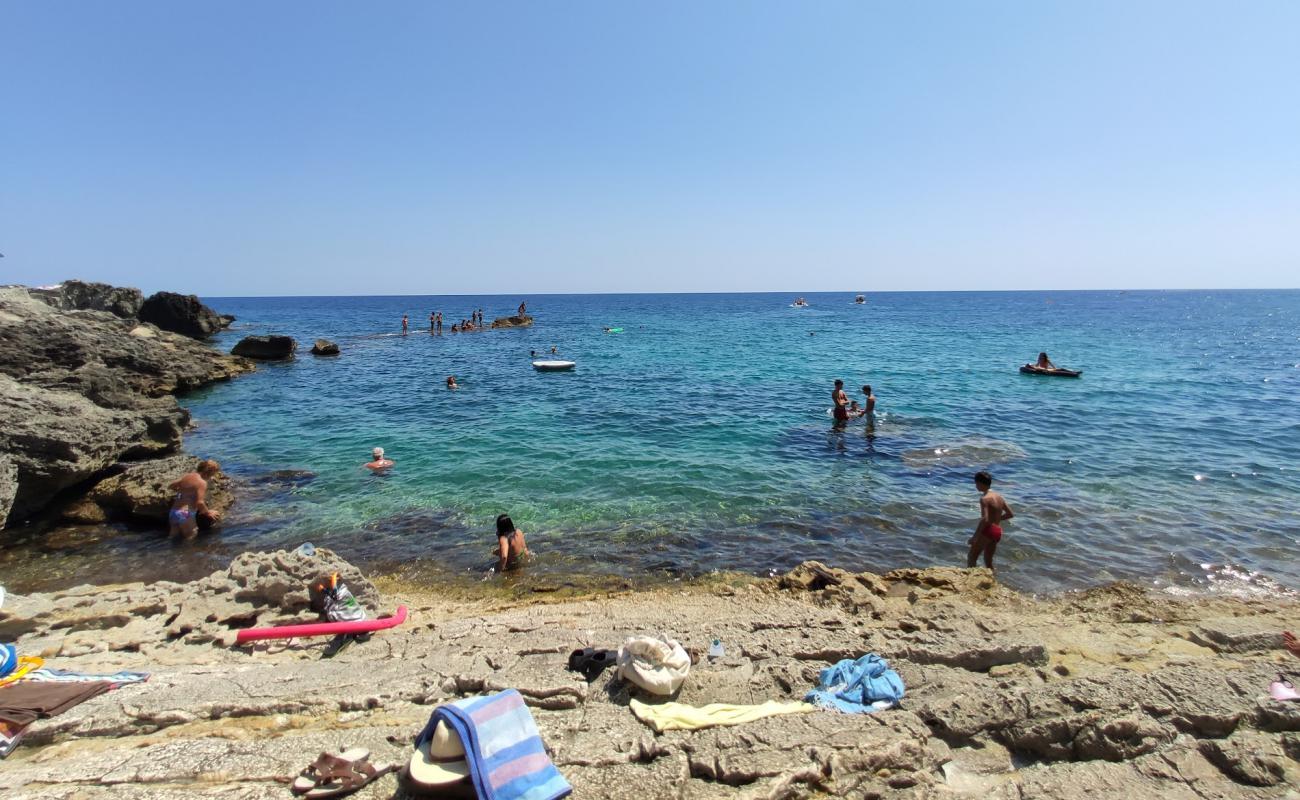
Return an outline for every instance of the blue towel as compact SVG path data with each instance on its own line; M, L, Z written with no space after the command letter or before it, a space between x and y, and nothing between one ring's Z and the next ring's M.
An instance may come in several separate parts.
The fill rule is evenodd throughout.
M114 688L126 684L142 682L148 680L150 674L130 671L121 671L114 673L83 673L72 671L43 668L32 671L25 676L24 680L40 682L108 682L114 684Z
M890 708L901 700L905 693L904 683L897 673L889 668L886 661L873 653L855 660L844 659L820 672L816 687L805 696L806 701L828 709L857 714L868 713L881 709L872 707L872 703L888 703Z
M442 721L458 734L464 747L470 775L479 800L554 800L568 795L573 790L550 760L530 713L519 693L511 689L495 695L472 697L446 704L436 708L415 743L417 747L432 736L438 722Z

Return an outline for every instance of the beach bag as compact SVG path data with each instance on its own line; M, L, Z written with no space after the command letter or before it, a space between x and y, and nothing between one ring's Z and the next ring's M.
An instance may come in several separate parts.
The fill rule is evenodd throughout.
M671 696L679 690L689 672L690 658L678 641L669 639L639 636L628 638L619 650L617 657L617 676L656 696Z
M321 582L315 587L320 594L324 614L327 620L331 622L360 621L366 619L366 612L343 582L339 580L338 573L332 573L328 579Z

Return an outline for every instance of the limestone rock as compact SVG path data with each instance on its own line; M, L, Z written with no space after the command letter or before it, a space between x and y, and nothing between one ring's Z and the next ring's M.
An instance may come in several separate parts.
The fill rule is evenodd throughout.
M1243 732L1226 739L1206 739L1200 741L1199 747L1202 754L1229 777L1242 783L1255 786L1274 786L1283 781L1287 768L1288 757L1277 740L1259 733Z
M221 316L205 305L194 295L183 295L171 292L157 292L143 301L138 316L141 321L151 323L163 330L180 334L196 339L206 338L226 327Z
M44 289L30 289L29 293L56 308L63 311L82 310L105 311L122 318L133 319L138 317L143 303L143 294L139 289L116 287L104 283L69 280L55 287Z
M515 328L528 327L533 324L533 316L526 315L514 315L506 317L497 318L491 323L490 328L494 329L505 328Z
M292 358L297 347L297 343L292 337L279 335L254 335L245 337L238 342L232 350L232 355L245 357L260 360L283 360Z
M337 344L325 339L317 339L312 347L311 351L312 355L325 356L339 355L340 350Z
M99 481L81 498L62 512L65 518L75 522L96 523L116 519L143 520L165 525L175 495L168 485L195 469L200 459L190 455L178 454L166 458L118 465L119 471ZM206 504L212 510L224 514L233 501L229 478L219 472L209 483Z
M17 465L6 455L0 452L0 529L3 529L18 490L18 474Z

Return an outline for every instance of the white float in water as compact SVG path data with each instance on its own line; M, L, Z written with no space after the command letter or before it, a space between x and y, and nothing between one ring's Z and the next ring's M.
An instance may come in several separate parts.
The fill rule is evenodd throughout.
M556 360L538 360L532 362L532 366L539 371L560 371L571 370L577 365L573 361L554 359Z

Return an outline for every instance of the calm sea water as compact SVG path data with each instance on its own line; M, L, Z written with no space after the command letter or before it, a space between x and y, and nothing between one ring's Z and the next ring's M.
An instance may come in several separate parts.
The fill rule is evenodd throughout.
M792 308L790 295L530 296L533 329L449 335L450 322L481 306L489 319L514 312L517 297L211 298L209 304L240 319L216 344L227 349L246 333L285 333L303 343L299 358L183 399L198 421L186 444L248 483L237 511L220 535L169 549L150 536L92 537L40 553L44 565L119 578L202 571L238 550L315 542L379 569L448 571L477 580L489 566L495 514L511 513L537 555L530 574L682 575L729 568L763 574L810 559L862 569L962 564L979 501L969 476L987 468L1017 513L997 554L1002 579L1025 590L1050 591L1122 578L1179 590L1300 587L1300 401L1300 292L874 293L860 306L851 293L809 295L810 308ZM834 430L827 412L834 378L854 389L870 382L878 398L877 422ZM1016 373L1041 350L1085 375L1079 380L1036 378ZM553 347L579 364L572 374L543 374L530 369L529 351ZM373 446L383 446L398 465L384 476L361 469ZM313 358L305 351L316 337L333 338L344 350L338 359ZM427 333L429 311L444 311L444 336ZM443 386L449 373L464 387L453 393ZM402 313L411 317L411 334L399 334Z

